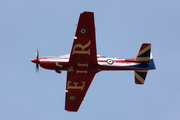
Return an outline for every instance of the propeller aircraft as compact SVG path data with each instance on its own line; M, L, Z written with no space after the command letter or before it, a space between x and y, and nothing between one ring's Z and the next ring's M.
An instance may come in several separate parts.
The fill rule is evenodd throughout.
M93 79L96 73L101 71L120 70L133 70L135 78L135 83L143 85L147 74L148 70L152 70L156 69L151 52L151 44L147 43L143 43L140 48L136 56L132 59L121 59L99 56L101 55L97 55L96 46L95 30L94 17L94 12L84 12L80 14L80 15L71 51L70 55L59 56L55 57L39 57L39 50L36 51L36 58L31 60L31 62L36 63L36 70L39 71L39 64L43 68L51 70L55 70L57 73L61 73L61 71L67 71L66 89L65 104L65 110L70 111L76 112L79 108Z

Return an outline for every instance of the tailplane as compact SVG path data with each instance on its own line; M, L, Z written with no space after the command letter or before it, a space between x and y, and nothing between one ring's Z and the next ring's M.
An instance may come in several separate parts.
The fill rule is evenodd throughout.
M135 82L136 84L140 84L143 85L145 81L145 80L148 70L135 70L134 72L135 78Z
M133 60L136 62L141 63L143 63L140 65L144 65L148 66L146 68L147 70L136 70L134 71L135 81L136 84L144 84L145 80L148 70L150 70L156 69L155 66L152 55L151 50L151 44L147 43L143 43L141 46L141 47L136 56Z

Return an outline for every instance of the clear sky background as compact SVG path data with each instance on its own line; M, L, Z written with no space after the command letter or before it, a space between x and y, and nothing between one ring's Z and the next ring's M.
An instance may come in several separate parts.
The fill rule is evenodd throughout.
M1 0L0 3L0 120L92 120L179 120L180 118L180 25L180 0L174 0L106 0L102 1L98 0ZM101 72L96 75L77 113L64 111L65 98L66 72L62 72L62 74L40 68L38 75L35 71L35 64L31 63L31 59L35 59L35 52L38 47L40 53L40 57L47 56L58 56L70 53L77 24L79 18L79 14L84 11L90 11L94 12L95 17L97 53L108 57L129 58L133 58L138 51L142 43L147 42L152 44L152 51L155 63L157 69L153 71L149 71L144 86L136 85L134 81L134 71L117 71Z

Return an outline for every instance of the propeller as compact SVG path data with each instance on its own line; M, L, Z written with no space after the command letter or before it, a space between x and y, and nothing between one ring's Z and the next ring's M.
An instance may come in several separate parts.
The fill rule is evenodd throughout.
M31 60L31 62L35 63L36 65L36 72L39 72L39 62L40 64L39 59L39 50L37 49L35 53L35 57L37 58Z
M39 51L37 48L35 55L36 59L38 62L36 62L36 72L39 72Z

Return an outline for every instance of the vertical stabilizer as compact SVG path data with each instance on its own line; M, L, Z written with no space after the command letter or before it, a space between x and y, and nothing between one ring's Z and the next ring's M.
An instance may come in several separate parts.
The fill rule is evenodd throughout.
M143 43L135 58L135 61L139 62L143 62L147 63L150 62L150 58L151 48L151 44L147 43Z

